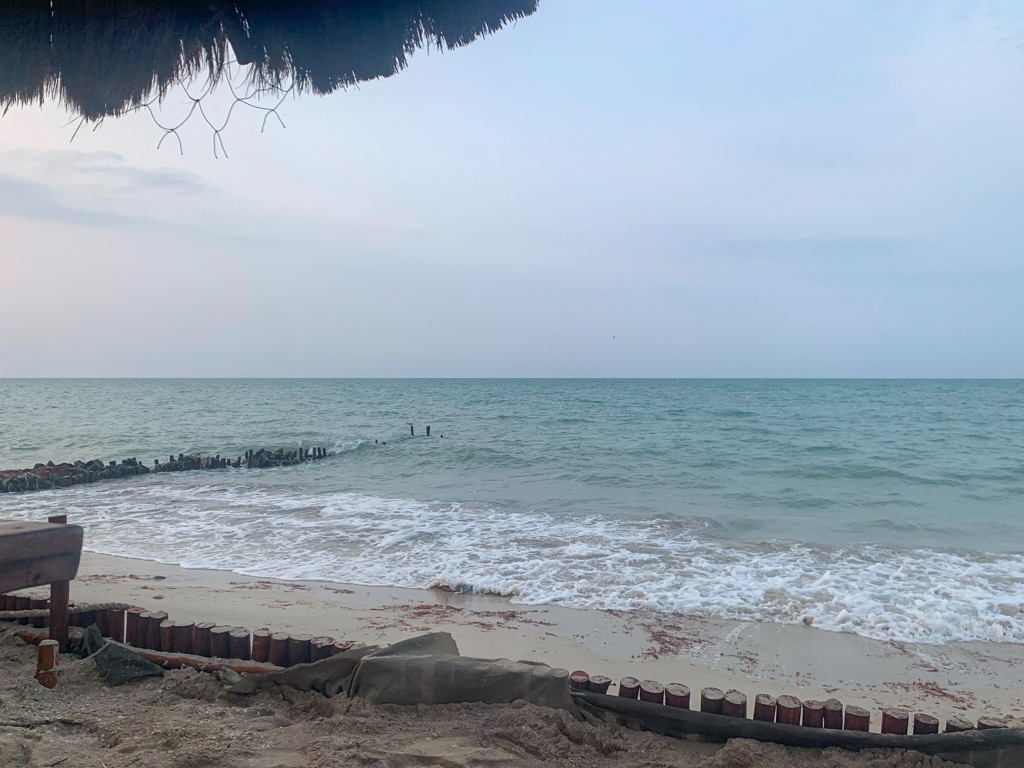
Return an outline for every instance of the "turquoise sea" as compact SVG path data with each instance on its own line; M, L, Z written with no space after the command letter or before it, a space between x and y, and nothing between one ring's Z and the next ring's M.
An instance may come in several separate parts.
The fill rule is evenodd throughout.
M122 481L22 495L0 494L0 517L42 517L60 508L87 528L87 548L95 551L254 574L412 587L438 586L508 595L517 602L710 614L754 620L796 622L811 617L816 626L877 637L930 642L973 640L1024 642L1024 389L1022 381L792 380L0 380L0 468L30 467L37 462L137 458L148 463L183 451L237 456L250 448L326 446L335 453L325 461L285 468L150 475Z

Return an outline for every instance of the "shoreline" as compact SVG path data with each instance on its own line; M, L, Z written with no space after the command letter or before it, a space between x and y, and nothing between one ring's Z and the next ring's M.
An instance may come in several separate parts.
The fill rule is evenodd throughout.
M1024 717L1024 705L1012 691L1024 686L1024 645L986 642L956 642L940 646L881 641L807 626L743 621L642 611L619 612L548 605L520 605L500 596L449 593L441 590L366 586L322 581L296 581L244 576L230 571L185 568L155 562L84 552L79 573L72 585L72 601L119 600L170 613L171 618L318 635L383 645L427 631L450 631L464 656L523 659L619 679L624 676L687 684L696 695L703 686L742 690L752 702L755 693L790 694L802 699L836 699L872 710L872 730L879 729L879 708L896 706L941 717Z

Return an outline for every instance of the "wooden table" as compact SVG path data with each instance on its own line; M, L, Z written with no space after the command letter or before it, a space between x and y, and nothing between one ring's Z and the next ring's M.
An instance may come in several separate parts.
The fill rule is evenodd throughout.
M49 630L50 638L58 641L64 651L67 645L67 615L70 581L74 579L79 566L83 540L83 528L58 522L67 518L60 516L46 523L0 520L0 594L47 584L51 585Z

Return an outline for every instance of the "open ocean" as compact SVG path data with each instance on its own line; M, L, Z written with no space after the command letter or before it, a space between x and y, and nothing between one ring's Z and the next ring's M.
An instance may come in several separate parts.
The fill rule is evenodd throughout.
M1024 381L789 380L0 380L0 468L31 468L36 462L136 458L148 463L183 451L236 456L251 448L326 446L337 453L326 460L287 468L161 474L37 493L0 495L0 517L41 519L60 510L85 527L87 550L263 576L413 587L443 586L509 596L520 603L698 613L752 620L798 622L810 615L817 627L879 638L940 643L957 640L1024 642Z

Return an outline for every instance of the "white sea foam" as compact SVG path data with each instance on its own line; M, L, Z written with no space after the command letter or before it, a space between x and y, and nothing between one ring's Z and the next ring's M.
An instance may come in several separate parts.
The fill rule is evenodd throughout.
M0 517L39 517L58 507L87 527L87 548L102 553L151 559L192 568L220 568L251 575L412 587L438 586L505 596L524 604L557 603L573 607L699 613L749 620L795 623L811 616L816 627L885 639L933 643L966 640L1024 643L1024 558L1016 555L987 555L893 548L884 546L826 547L774 542L751 543L709 539L701 521L557 516L540 513L511 513L471 504L428 503L355 494L307 494L227 485L191 486L183 475L175 482L148 480L125 485L95 486L63 492L0 497Z

